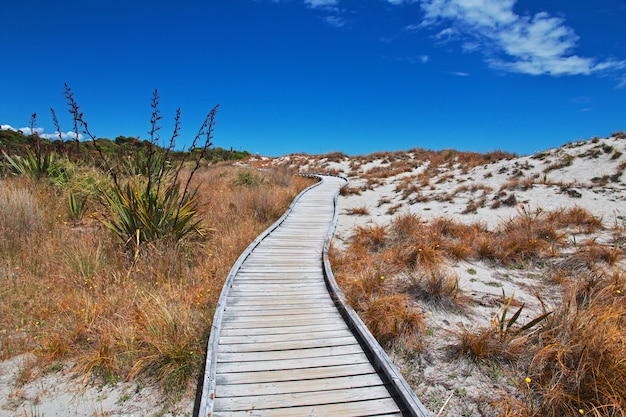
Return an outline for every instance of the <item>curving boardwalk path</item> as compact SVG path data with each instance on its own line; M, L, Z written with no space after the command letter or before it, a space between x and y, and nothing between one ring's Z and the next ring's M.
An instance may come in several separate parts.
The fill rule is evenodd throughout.
M429 416L427 412L352 310L344 305L327 262L323 258L336 221L336 197L345 180L337 177L320 176L321 181L299 195L285 215L256 240L242 255L231 271L217 306L207 352L207 362L199 416Z

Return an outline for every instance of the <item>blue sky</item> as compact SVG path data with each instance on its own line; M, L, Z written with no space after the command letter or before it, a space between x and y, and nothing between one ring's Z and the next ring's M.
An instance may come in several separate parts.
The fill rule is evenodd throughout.
M37 125L43 135L55 132L49 108L54 106L65 133L73 128L63 96L64 83L70 84L93 133L100 137L133 136L148 138L151 92L158 87L163 118L161 136L167 139L176 107L181 107L183 132L177 146L187 146L212 106L220 103L214 145L276 156L293 152L320 153L340 151L353 155L416 148L486 151L498 149L527 154L594 136L604 136L626 128L626 7L624 0L365 0L131 0L22 0L3 3L0 27L0 123L4 128L29 126L31 113L38 113Z

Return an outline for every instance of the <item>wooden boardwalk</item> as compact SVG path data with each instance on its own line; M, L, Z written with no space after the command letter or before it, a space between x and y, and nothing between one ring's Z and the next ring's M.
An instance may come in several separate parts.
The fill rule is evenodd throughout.
M429 415L352 309L346 307L342 295L337 288L324 255L336 221L336 200L338 191L345 183L344 179L328 176L320 176L321 181L298 196L286 214L255 241L242 255L231 271L217 306L207 352L207 361L199 416L425 416Z

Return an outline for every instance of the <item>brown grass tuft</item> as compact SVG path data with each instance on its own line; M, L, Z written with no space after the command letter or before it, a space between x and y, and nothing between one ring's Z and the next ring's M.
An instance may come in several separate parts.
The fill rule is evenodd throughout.
M359 304L358 309L360 315L367 326L374 336L383 346L387 346L394 341L400 338L411 341L414 348L421 349L418 336L425 328L423 314L419 312L414 308L410 307L409 298L403 294L386 294L384 295L376 295L366 302Z

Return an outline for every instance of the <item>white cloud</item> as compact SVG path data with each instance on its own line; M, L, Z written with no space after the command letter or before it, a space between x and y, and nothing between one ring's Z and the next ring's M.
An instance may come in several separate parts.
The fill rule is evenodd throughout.
M75 140L76 138L76 133L72 131L67 131L69 132L61 132L61 138L64 140ZM43 133L45 134L40 134L39 136L45 139L51 140L55 140L59 139L59 137L58 133ZM82 134L78 134L78 137L79 141L83 140L84 136Z
M324 7L335 6L338 4L338 0L304 0L304 3L308 6L312 8Z
M595 58L577 56L574 52L579 38L571 27L566 26L564 19L541 12L531 16L518 15L512 10L517 0L421 0L421 6L426 15L419 27L429 27L450 24L448 28L441 30L435 37L441 41L462 40L464 51L469 52L479 49L485 53L487 62L494 68L514 72L536 75L546 74L555 76L564 75L586 75L620 69L626 67L626 61L608 60L599 62Z
M470 76L470 73L465 72L451 71L453 72L449 72L449 74L461 77L466 77Z
M44 128L35 128L33 132L36 132L38 136L44 139L53 140L57 140L59 137L58 133L44 133ZM19 131L26 136L30 136L32 133L31 127L24 127L16 129L9 125L5 124L0 126L0 130L4 130ZM61 136L63 140L75 140L76 136L76 133L72 131L62 132ZM78 134L79 141L84 139L83 134Z
M21 132L26 136L29 136L33 134L33 132L37 134L37 135L41 135L42 132L43 134L43 128L39 128L31 129L31 127L23 127L18 129Z
M621 89L626 88L626 75L623 75L619 83L616 87L616 89Z

